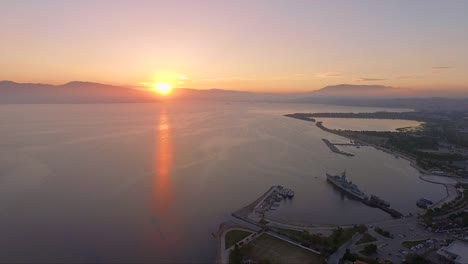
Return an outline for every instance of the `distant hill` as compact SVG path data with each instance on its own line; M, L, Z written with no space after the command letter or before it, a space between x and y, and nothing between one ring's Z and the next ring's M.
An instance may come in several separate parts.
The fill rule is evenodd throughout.
M0 81L0 103L99 103L139 102L147 102L156 101L157 97L151 92L110 85L86 82L72 82L62 85L57 85L26 83L19 83L8 81Z
M18 83L10 81L0 81L0 103L121 103L144 102L155 102L159 101L163 98L156 93L151 91L147 91L145 87L133 86L129 87L109 85L97 83L75 81L60 85L39 84L31 83ZM264 101L281 100L282 96L274 94L262 94L250 92L226 90L217 89L201 90L182 88L174 89L172 93L164 97L164 100L205 100L228 101Z
M164 100L217 101L229 102L234 101L263 102L313 103L359 106L400 107L425 110L434 109L460 110L464 109L468 110L468 93L454 98L464 98L466 99L438 98L428 92L423 94L419 92L379 85L361 85L339 84L341 85L328 86L316 91L302 93L274 94L215 89L203 90L180 88L174 89L170 95L164 97ZM128 87L76 81L60 85L39 84L31 83L18 83L10 81L0 81L0 104L37 103L136 103L157 102L163 99L160 95L137 86Z
M340 85L327 86L321 89L314 92L314 95L325 96L345 96L358 97L367 96L365 97L372 96L391 96L400 94L407 92L407 90L400 89L387 86L377 85L360 85L342 84L338 84Z

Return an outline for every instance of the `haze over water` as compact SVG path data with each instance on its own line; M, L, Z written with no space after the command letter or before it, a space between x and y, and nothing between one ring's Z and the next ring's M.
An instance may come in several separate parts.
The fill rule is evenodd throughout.
M346 169L350 178L368 193L376 194L390 202L393 207L406 213L415 211L415 201L422 196L436 200L445 196L445 190L440 186L418 180L418 172L404 160L371 148L346 148L357 155L351 158L331 153L320 139L327 138L335 142L346 142L346 139L321 131L314 124L282 116L296 112L373 112L385 109L317 105L188 103L165 104L27 105L0 105L0 147L0 210L2 221L0 227L0 243L3 261L29 260L130 262L149 261L214 261L215 242L211 235L222 221L229 219L232 212L248 204L265 192L271 185L279 184L296 190L296 198L273 213L272 217L292 221L309 221L315 223L343 224L375 221L390 218L385 214L344 197L325 181L325 172L337 174Z

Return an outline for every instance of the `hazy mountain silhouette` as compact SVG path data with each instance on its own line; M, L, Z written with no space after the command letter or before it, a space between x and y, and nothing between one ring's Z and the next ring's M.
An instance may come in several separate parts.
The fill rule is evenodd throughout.
M151 92L117 86L86 82L80 82L76 81L67 83L63 85L35 84L33 83L17 83L9 81L0 81L0 103L98 103L141 102L147 102L156 101L157 97Z
M127 87L88 82L73 81L62 85L37 84L33 83L18 83L10 81L0 81L0 103L120 103L143 102L156 102L161 100L161 96L154 92L147 90L147 88L135 86ZM209 100L232 101L253 101L265 99L278 100L282 97L278 95L270 94L261 94L249 92L216 89L204 90L200 90L184 88L173 89L171 94L163 98L166 100Z
M278 94L268 93L259 93L217 89L201 90L185 88L177 88L169 95L164 97L165 100L220 101L228 102L232 101L269 102L312 103L370 106L409 107L423 106L428 104L435 105L439 103L448 106L452 103L460 104L461 100L435 98L417 99L416 97L432 97L440 95L426 92L422 93L415 91L378 85L361 85L339 84L341 85L328 86L316 91L301 93ZM155 92L149 91L145 87L131 86L119 86L88 82L73 81L62 85L37 84L33 83L18 83L10 81L0 81L0 103L122 103L134 103L157 102L163 98ZM403 100L400 98L408 98Z
M316 95L325 96L323 95L332 96L384 96L401 94L408 91L391 87L379 85L358 85L342 84L338 84L340 85L327 86L315 92Z

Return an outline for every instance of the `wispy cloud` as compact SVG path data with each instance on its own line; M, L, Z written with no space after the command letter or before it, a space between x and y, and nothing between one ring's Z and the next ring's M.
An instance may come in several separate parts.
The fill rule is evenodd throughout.
M436 66L432 67L432 69L452 69L455 67L449 66Z
M281 75L269 76L259 76L255 75L245 76L239 76L217 77L210 77L195 79L192 81L197 82L221 82L244 81L248 81L271 80L289 80L293 81L298 80L307 80L314 76L313 75L305 73L294 73L292 74Z
M423 76L419 75L400 75L402 76L397 76L396 79L409 79L416 78L420 78Z
M272 76L268 76L260 79L269 80L292 80L290 81L299 80L306 80L310 79L311 75L306 73L293 73L295 74L291 74Z
M382 81L387 80L389 79L381 78L360 78L356 80L359 81L366 82L377 81Z
M343 75L342 73L338 72L323 72L325 73L320 73L315 76L322 78L338 77L342 77Z
M203 78L195 80L195 81L208 82L215 82L232 81L248 81L255 80L252 78L241 77L237 76L232 76L234 77L219 77L207 78Z

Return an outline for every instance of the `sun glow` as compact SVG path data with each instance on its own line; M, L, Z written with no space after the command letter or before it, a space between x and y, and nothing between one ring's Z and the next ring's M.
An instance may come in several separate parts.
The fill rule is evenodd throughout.
M165 95L169 94L172 90L172 86L170 84L166 83L158 83L154 84L154 90L163 95Z

